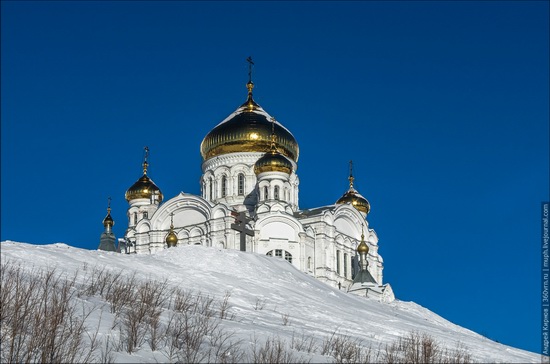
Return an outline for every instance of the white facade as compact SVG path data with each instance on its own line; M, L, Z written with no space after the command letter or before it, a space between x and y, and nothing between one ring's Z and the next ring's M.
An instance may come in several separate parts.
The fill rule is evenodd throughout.
M183 193L164 201L153 191L150 198L129 198L128 227L124 238L132 253L146 254L167 248L165 239L169 232L172 218L179 245L197 244L220 249L240 249L240 233L231 227L235 222L235 212L244 210L248 219L247 228L253 231L253 236L246 236L246 251L286 259L298 269L334 287L345 289L351 286L357 249L363 231L369 248L368 261L368 270L382 289L389 286L383 284L383 261L378 251L378 238L374 230L369 228L366 211L361 212L349 203L335 204L304 210L299 209L299 179L296 173L297 158L287 158L293 166L290 174L279 170L269 170L256 174L255 163L266 154L265 150L253 151L247 143L243 151L220 152L215 157L205 158L202 163L201 196ZM272 118L252 100L249 86L249 109L244 105L217 126L245 112L250 117ZM272 128L282 125L277 122Z

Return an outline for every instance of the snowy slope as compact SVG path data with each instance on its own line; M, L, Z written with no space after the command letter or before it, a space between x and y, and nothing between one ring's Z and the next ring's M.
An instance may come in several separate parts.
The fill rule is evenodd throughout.
M331 335L334 331L360 339L365 345L378 348L391 343L414 330L429 334L446 347L454 348L461 342L468 350L475 362L540 362L540 355L502 345L450 322L413 302L380 303L334 289L299 271L282 259L231 250L221 250L199 246L186 246L170 249L151 255L128 255L75 248L61 243L41 246L7 241L0 244L2 261L22 262L24 266L53 268L70 273L77 271L82 272L85 267L104 266L114 271L137 272L137 278L165 280L171 285L213 296L221 300L228 290L230 294L231 312L240 319L224 322L226 328L236 331L238 336L247 342L254 336L276 335L290 342L293 333L305 333L320 340ZM162 357L144 350L131 356L119 354L116 361L163 361ZM323 361L322 357L318 355L308 357L312 362ZM258 301L264 304L263 309L258 309Z

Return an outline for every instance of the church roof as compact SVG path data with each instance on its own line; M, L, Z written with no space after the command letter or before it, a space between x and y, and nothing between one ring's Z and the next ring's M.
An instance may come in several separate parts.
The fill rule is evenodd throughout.
M326 205L328 206L324 206L310 209L306 209L294 212L294 217L298 218L309 217L319 215L326 211L330 211L336 208L338 206L334 205Z
M115 235L111 232L103 232L100 237L100 243L98 249L98 250L109 251L116 251L116 240Z
M372 276L370 272L366 269L365 270L361 270L357 273L355 277L354 276L353 284L357 283L363 285L373 284L378 285L374 278Z

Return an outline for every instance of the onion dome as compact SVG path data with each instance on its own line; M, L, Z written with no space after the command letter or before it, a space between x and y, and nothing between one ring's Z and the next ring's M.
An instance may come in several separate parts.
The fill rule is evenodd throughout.
M168 247L174 247L177 245L178 239L178 238L174 231L173 220L173 214L171 214L171 222L170 231L167 235L165 239L165 241Z
M370 205L367 199L361 195L358 191L354 189L353 184L354 178L352 174L352 163L350 160L350 175L348 179L350 186L348 190L341 198L336 201L336 204L342 204L349 203L353 206L359 211L368 214L370 211Z
M147 172L148 164L147 160L149 148L145 146L145 156L143 164L143 176L130 187L126 192L125 197L128 202L135 199L150 199L153 195L158 196L158 203L162 202L163 198L163 194L153 181L147 176Z
M255 174L258 175L265 172L271 172L276 171L285 173L290 175L293 169L292 164L286 157L276 151L272 151L267 153L263 156L255 163L254 170Z
M111 216L110 211L111 213L111 209L110 206L107 210L108 212L107 216L104 218L103 223L104 227L107 228L107 227L112 228L114 225L114 221Z
M103 219L104 231L100 237L100 242L98 250L109 251L116 251L116 245L115 247L116 240L115 236L112 231L112 228L114 224L114 220L112 218L110 213L111 211L110 205L111 199L109 196L108 201L107 216Z
M368 254L369 250L369 248L367 244L366 244L364 240L364 235L362 231L361 240L361 241L357 248L357 253L361 254L362 253Z
M276 122L274 118L271 118L272 131L271 138L271 142L270 151L264 154L261 158L257 160L254 167L254 171L256 175L266 172L272 172L276 171L285 173L289 175L292 173L293 167L292 162L286 157L280 153L278 151L276 147L276 136L274 127Z
M248 98L245 103L208 133L202 141L200 149L203 160L207 160L214 157L230 153L245 152L258 152L265 153L270 152L271 116L266 112L253 100L252 91L254 85L251 80L247 83L248 93ZM289 130L276 121L274 130L277 138L276 146L280 153L297 163L299 155L299 148L296 140Z

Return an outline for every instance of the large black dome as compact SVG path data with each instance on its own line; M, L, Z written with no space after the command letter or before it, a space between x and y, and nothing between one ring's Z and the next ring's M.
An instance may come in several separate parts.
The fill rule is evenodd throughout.
M265 153L270 152L272 128L276 138L276 148L282 154L296 162L299 156L299 148L296 140L290 131L277 121L272 122L272 117L259 106L252 98L251 87L249 82L249 95L248 100L233 113L208 133L201 143L201 153L203 161L224 154L240 152L258 152Z

